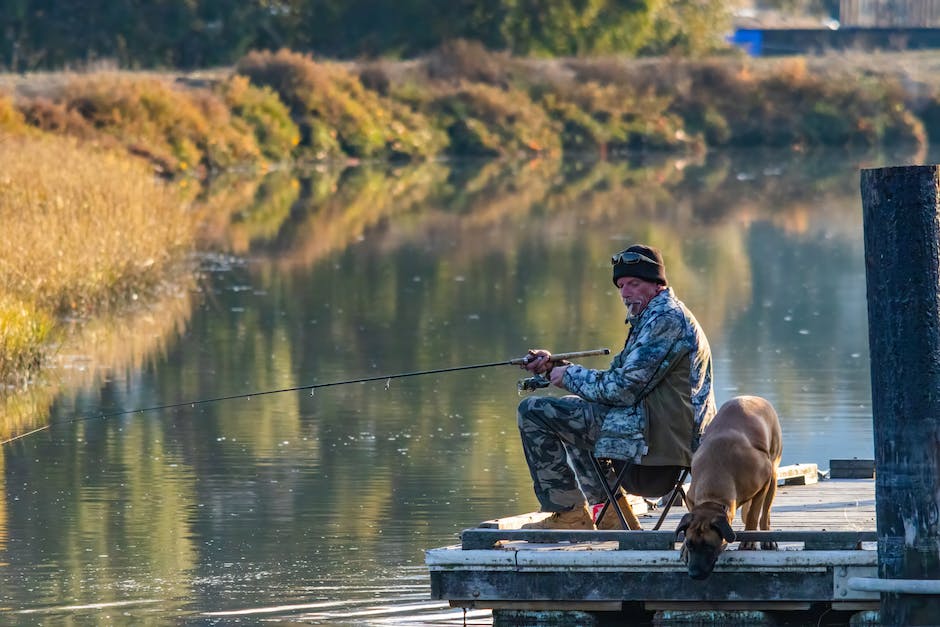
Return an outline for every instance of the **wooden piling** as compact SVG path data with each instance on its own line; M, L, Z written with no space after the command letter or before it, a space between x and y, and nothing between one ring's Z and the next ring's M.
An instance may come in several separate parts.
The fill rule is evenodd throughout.
M940 386L940 205L940 172L937 165L865 169L861 174L870 351L874 431L879 579L940 580ZM884 625L936 625L940 614L940 595L882 592L880 623Z

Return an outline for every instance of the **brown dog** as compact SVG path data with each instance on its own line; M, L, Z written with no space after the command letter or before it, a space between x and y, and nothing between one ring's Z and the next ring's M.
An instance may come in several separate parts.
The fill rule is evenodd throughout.
M770 509L776 490L777 472L782 452L781 429L776 411L766 399L754 396L739 396L724 403L708 427L691 462L691 483L687 495L688 512L681 520L676 532L677 540L680 532L686 532L681 554L693 579L706 579L727 543L734 541L735 535L731 528L737 506L741 507L745 530L770 530ZM775 542L761 542L761 549L777 549ZM754 549L754 542L742 542L739 549Z

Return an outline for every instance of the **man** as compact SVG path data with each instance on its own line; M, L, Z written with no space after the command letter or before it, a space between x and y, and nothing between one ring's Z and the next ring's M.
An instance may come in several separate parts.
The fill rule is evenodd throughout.
M535 373L549 373L551 383L574 394L561 397L529 397L519 405L518 420L522 444L542 512L552 512L551 517L523 528L564 529L594 529L593 516L587 506L607 499L590 457L613 461L606 466L628 464L624 488L630 493L651 497L663 495L673 487L681 468L690 466L692 453L716 410L712 387L712 362L709 344L697 321L668 285L662 255L657 248L636 244L612 257L613 281L626 308L629 331L625 346L605 371L565 363L553 364L548 350L529 350L529 361L523 367ZM621 528L616 515L605 515L601 522L601 529ZM632 515L622 495L617 499L629 519ZM640 528L634 516L630 528Z

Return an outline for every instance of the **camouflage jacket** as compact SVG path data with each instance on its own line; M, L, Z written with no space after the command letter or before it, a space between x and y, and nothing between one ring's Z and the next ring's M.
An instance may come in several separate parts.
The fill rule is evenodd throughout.
M693 315L674 294L670 287L655 296L639 316L633 321L624 348L614 359L607 370L595 370L576 365L567 368L563 383L568 390L592 403L593 409L603 421L600 435L595 447L595 455L600 458L622 459L650 465L690 465L692 452L697 448L700 436L716 412L712 383L712 359L707 338Z

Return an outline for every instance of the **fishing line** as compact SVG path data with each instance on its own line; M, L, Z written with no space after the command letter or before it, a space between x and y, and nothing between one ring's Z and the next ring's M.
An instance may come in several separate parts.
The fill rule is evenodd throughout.
M187 406L192 407L221 401L241 399L274 394L309 390L349 384L364 383L384 380L388 390L390 380L415 376L436 374L509 365L524 365L530 361L530 355L526 357L502 361L386 375L381 375L349 380L312 384L276 389L166 404L74 418L67 420L54 422L19 435L0 441L1 446L49 429L54 426L77 423L92 420L105 419L138 413L178 408ZM552 361L559 361L576 357L603 354L609 354L609 349L600 349L570 353L552 354Z

